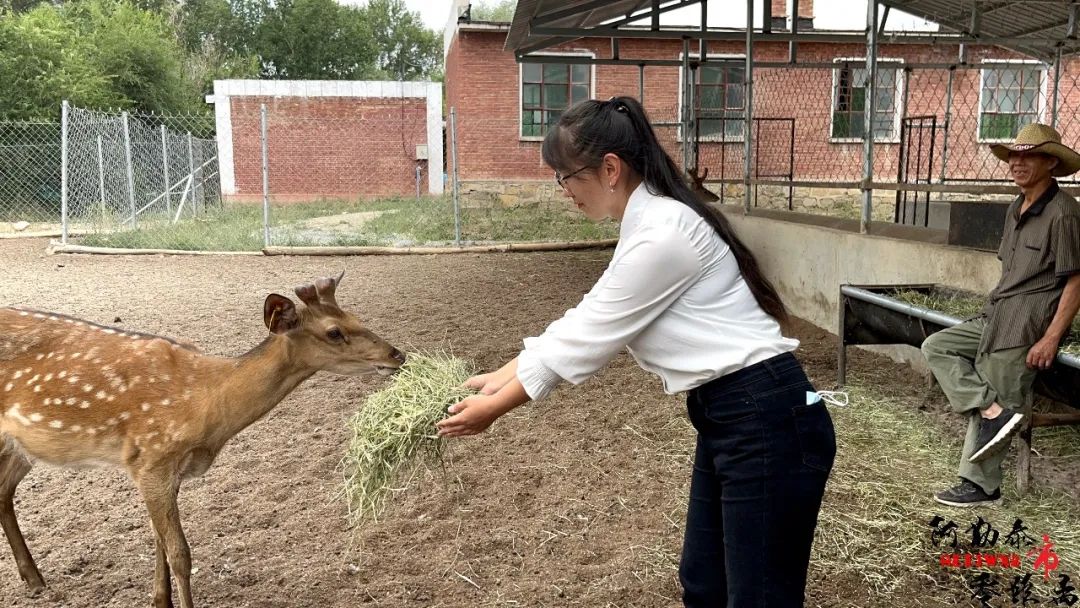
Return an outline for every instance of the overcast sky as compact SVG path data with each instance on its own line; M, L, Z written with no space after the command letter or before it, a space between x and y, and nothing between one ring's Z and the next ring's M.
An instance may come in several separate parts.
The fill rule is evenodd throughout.
M845 29L862 30L865 25L866 0L815 0L814 5L815 27L819 29ZM712 0L709 4L709 21L711 26L739 27L745 24L746 2L738 0ZM426 26L437 31L443 31L449 17L451 0L403 0L411 10L419 12ZM887 23L888 29L910 30L915 29L927 29L927 25L923 20L892 10ZM700 15L700 6L693 6L664 15L661 21L667 25L677 25L697 22Z

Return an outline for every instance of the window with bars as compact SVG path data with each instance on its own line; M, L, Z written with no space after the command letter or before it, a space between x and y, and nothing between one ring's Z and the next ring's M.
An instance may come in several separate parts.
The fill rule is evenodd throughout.
M731 66L712 66L704 65L697 70L698 80L696 85L697 103L695 110L699 123L699 139L740 139L744 133L745 105L744 87L745 75L744 68Z
M868 73L865 68L845 65L834 70L833 105L831 135L833 139L865 139L865 122L867 109L866 98L867 86L869 82ZM875 106L872 112L873 135L875 140L895 140L898 136L897 126L898 104L902 94L900 83L902 69L883 64L879 61L877 72L877 83Z
M589 66L584 64L536 64L524 63L521 67L521 137L541 137L546 135L548 128L556 123L563 112L571 106L590 97L591 83L591 71Z
M979 140L1013 140L1021 127L1038 120L1041 91L1045 76L1045 69L1037 65L1013 64L1000 64L982 68L981 73L981 85L979 127Z

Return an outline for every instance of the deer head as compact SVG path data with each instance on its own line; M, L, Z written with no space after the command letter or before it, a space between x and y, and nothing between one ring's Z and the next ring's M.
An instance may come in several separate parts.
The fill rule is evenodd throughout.
M365 327L356 316L341 309L335 299L336 288L343 276L343 271L337 278L320 278L313 284L299 286L293 289L305 307L298 310L292 300L279 294L271 294L264 300L264 322L270 332L289 340L297 359L306 362L313 371L325 371L345 375L361 375L374 372L384 375L392 374L405 362L405 355Z
M700 167L695 166L687 171L688 176L690 179L690 187L692 192L697 196L698 200L704 203L713 202L719 200L719 196L714 193L704 186L704 182L708 175L708 168L706 167L700 177L698 174Z

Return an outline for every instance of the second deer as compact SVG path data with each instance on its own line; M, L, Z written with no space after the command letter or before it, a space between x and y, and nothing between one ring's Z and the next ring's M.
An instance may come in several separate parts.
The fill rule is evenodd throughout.
M698 198L702 203L710 203L719 200L719 196L704 186L704 182L708 175L708 170L707 166L699 177L699 167L695 166L687 171L687 175L690 180L690 189Z
M234 359L207 356L177 341L120 330L53 313L14 308L0 308L0 522L10 543L20 575L33 593L46 586L17 524L13 501L17 486L36 461L65 466L103 465L124 468L142 493L156 537L156 569L153 598L155 608L172 607L171 571L182 608L191 608L191 554L181 526L177 497L182 479L203 474L229 439L267 413L302 382L320 370L349 375L372 373L391 374L404 363L405 356L337 305L334 293L341 278L323 278L294 290L304 306L298 308L290 298L273 293L264 300L263 318L270 335L246 354Z

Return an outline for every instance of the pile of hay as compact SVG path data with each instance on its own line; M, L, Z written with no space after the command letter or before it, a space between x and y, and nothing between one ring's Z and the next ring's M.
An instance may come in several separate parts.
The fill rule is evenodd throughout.
M360 409L348 422L353 436L343 460L344 474L344 494L348 504L350 522L355 525L368 518L375 520L382 512L391 493L408 485L408 481L422 464L441 462L444 441L436 435L436 423L447 416L447 407L472 393L461 385L472 373L471 366L465 361L445 353L409 353L406 362L387 387L368 396Z

